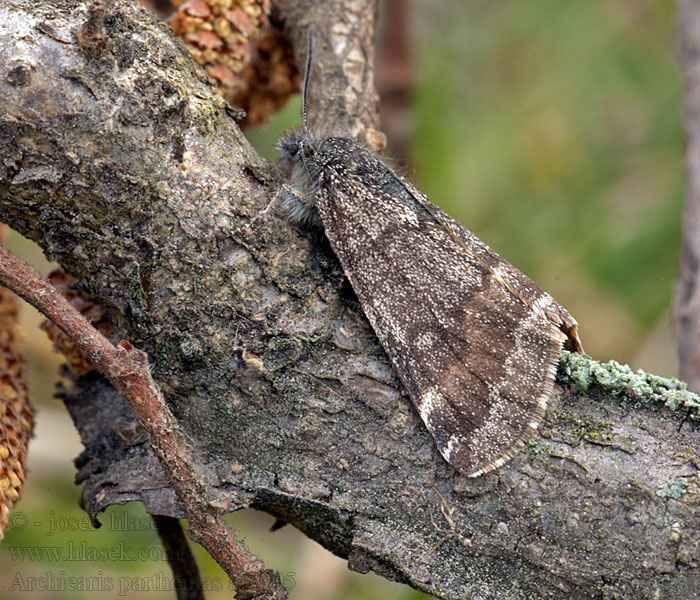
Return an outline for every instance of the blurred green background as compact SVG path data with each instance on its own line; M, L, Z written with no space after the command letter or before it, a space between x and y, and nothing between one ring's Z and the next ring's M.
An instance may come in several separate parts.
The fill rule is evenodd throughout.
M671 53L673 4L670 0L531 0L471 1L425 0L415 3L411 39L418 84L409 114L413 135L411 177L428 196L551 293L578 319L586 352L601 360L615 359L663 375L676 374L669 308L680 248L683 179L682 82ZM139 504L109 510L97 532L85 527L85 515L78 507L72 460L81 448L62 405L51 397L60 357L51 354L47 340L35 327L40 317L24 306L25 342L32 395L39 409L37 434L31 446L30 477L23 501L14 512L16 529L9 531L0 548L0 598L172 598L167 563L132 558L144 548L147 554L160 545ZM230 518L252 549L283 574L294 598L322 600L419 599L424 595L374 576L349 573L344 563L289 527L270 534L271 517L246 510ZM299 101L294 101L265 128L248 134L262 153L274 158L273 145L283 130L299 121ZM49 575L58 587L71 576L86 577L85 584L112 586L98 591L41 590L42 577ZM230 598L226 577L204 556L203 573L214 590L209 598ZM8 245L47 272L35 249L13 234ZM70 560L90 552L115 553L118 559ZM34 591L11 585L34 581Z

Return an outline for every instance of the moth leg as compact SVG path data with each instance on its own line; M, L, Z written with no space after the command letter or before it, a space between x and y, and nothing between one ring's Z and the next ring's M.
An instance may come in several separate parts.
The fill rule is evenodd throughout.
M302 195L297 189L286 183L281 185L277 192L277 197L284 212L291 221L297 223L307 226L321 228L322 224L316 207L315 198L311 196Z

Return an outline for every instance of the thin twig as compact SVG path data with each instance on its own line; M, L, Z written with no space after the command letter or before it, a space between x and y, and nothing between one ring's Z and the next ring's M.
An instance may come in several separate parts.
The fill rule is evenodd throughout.
M123 340L116 348L101 334L52 286L41 278L32 268L0 247L0 284L6 286L35 307L66 333L94 364L96 370L108 378L139 419L181 505L187 514L190 538L201 544L228 574L237 591L237 598L246 600L288 598L278 573L265 569L263 562L244 547L235 537L224 521L221 514L212 504L208 488L197 466L198 462L190 451L190 444L174 418L151 375L146 354Z

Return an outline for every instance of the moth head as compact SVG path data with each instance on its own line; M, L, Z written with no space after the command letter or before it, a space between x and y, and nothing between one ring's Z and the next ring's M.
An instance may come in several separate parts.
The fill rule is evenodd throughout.
M283 160L301 160L301 154L308 155L308 132L300 127L295 127L290 130L281 138L276 146Z
M301 163L303 165L313 160L315 149L314 137L304 127L296 127L291 130L284 136L279 141L276 147L280 155L283 170L290 172L297 165Z
M316 181L312 173L317 174L318 170L314 138L304 127L298 127L291 130L279 140L276 147L280 155L280 165L286 180L278 192L281 204L290 219L295 222L320 227L321 223L315 207Z

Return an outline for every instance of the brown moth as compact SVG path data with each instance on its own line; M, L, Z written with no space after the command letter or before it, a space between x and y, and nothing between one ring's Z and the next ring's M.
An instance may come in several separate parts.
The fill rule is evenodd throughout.
M309 50L304 88L303 127L291 130L277 145L289 183L280 190L281 202L295 220L320 223L373 328L443 457L462 474L475 478L504 464L534 433L551 398L561 347L582 352L575 319L547 293L431 202L422 193L386 165L374 151L348 137L320 135L309 130L306 123L306 95L310 66Z

